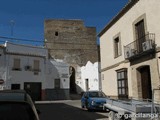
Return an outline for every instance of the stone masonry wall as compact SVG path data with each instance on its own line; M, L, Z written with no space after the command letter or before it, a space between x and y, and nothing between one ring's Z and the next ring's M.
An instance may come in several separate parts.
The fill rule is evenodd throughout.
M50 56L56 59L62 59L68 63L71 64L77 64L81 66L86 64L88 60L94 63L94 62L98 61L98 57L96 37L96 28L94 27L86 27L84 26L84 22L81 20L61 20L51 19L49 20L45 20L44 27L45 45L49 50L49 52Z

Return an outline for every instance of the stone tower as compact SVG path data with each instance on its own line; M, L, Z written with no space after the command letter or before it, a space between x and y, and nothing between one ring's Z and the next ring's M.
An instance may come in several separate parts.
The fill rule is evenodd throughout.
M84 26L84 22L81 20L68 20L52 19L48 19L50 20L45 20L44 27L45 44L46 48L48 48L50 56L55 59L61 59L70 64L76 64L80 66L84 65L89 61L93 62L93 63L98 61L98 54L96 36L96 28L94 27L86 27Z

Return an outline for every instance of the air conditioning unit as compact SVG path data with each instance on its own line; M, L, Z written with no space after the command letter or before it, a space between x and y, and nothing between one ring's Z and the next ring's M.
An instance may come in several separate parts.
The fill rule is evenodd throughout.
M152 45L151 42L153 41L149 40L142 43L143 52L144 51L146 51L152 49Z
M125 58L129 58L130 56L130 49L126 49L128 50L125 50L125 55L124 53L125 57Z
M27 71L31 70L31 66L27 66L29 65L25 66L25 70Z
M136 55L136 50L134 49L129 49L125 51L125 58L129 58L135 55Z

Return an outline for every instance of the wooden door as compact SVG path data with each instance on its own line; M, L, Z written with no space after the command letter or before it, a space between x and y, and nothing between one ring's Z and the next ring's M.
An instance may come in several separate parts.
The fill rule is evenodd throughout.
M144 24L144 20L142 20L136 24L135 25L136 38L137 44L137 48L138 52L142 52L143 48L142 47L142 43L145 42L145 31Z
M25 82L24 85L24 89L31 97L34 101L39 100L41 100L41 86L42 86L40 82Z
M141 79L142 91L142 95L143 99L152 99L152 92L151 83L150 70L148 66L146 67L141 68L140 73L141 71Z

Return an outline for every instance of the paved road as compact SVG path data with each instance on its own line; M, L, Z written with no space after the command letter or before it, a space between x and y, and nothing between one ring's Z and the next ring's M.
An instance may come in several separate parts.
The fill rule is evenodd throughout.
M68 101L62 101L54 102L44 103L40 103L38 104L37 102L36 106L41 112L40 116L40 120L108 120L107 117L108 113L104 112L97 112L99 111L93 112L89 112L86 110L81 109L80 104L80 100L70 100Z

